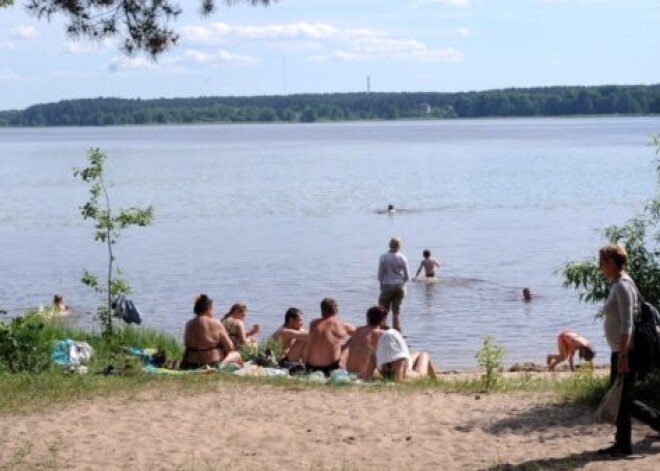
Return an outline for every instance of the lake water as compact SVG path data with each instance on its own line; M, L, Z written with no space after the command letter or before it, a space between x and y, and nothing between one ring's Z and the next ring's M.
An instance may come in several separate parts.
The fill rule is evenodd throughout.
M260 322L265 335L276 329L289 305L302 308L308 321L319 314L319 302L325 295L337 298L342 317L362 325L366 309L378 300L377 261L393 235L400 236L413 273L426 247L442 261L440 284L410 283L403 308L403 327L413 350L428 349L442 369L474 367L474 354L485 335L490 334L507 347L506 361L544 361L546 353L555 349L555 337L562 328L572 327L594 342L603 363L608 358L600 322L593 320L599 306L579 303L576 291L563 289L559 270L566 261L593 256L602 242L599 230L610 224L619 224L640 209L656 188L650 135L660 132L660 118L602 118L594 119L518 119L278 125L212 125L144 127L0 129L0 305L14 315L33 305L49 304L54 292L61 292L74 311L73 322L91 325L96 295L78 282L83 269L104 273L104 247L93 240L93 225L80 219L78 207L87 200L87 187L72 177L72 168L86 166L86 149L96 145L108 152L107 173L114 206L154 204L156 217L152 227L124 231L116 248L117 261L134 289L133 297L148 324L180 336L197 293L205 292L215 299L218 316L238 299L249 304L248 321ZM530 305L521 302L521 289L528 285L539 295ZM377 213L391 203L404 210L392 215Z

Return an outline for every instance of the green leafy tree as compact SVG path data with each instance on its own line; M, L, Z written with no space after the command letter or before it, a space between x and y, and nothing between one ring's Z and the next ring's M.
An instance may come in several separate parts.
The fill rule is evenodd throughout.
M628 252L627 271L635 281L640 291L647 300L657 306L660 302L660 232L658 228L660 221L660 192L648 202L641 213L634 216L623 226L612 225L603 230L603 236L608 242L624 244ZM564 287L572 287L580 292L579 297L581 301L594 302L605 299L608 295L609 285L600 272L595 255L586 260L570 262L563 267ZM656 154L660 154L660 134L652 139L656 149ZM656 160L656 171L658 180L660 184L660 160Z
M123 209L113 210L104 175L104 165L107 157L105 153L98 148L91 148L88 152L89 167L74 169L74 176L79 178L84 182L90 185L89 193L91 198L80 208L81 214L85 220L90 219L95 222L95 240L105 244L107 251L107 272L105 281L101 283L96 275L85 270L82 280L84 284L91 287L104 298L98 309L98 315L103 328L103 336L112 337L113 333L112 310L112 301L116 296L130 292L130 286L125 280L115 277L115 273L120 274L120 270L115 266L115 257L113 251L113 247L116 243L122 230L132 226L144 227L151 223L153 216L153 210L151 206L145 209L134 207Z
M111 37L119 37L121 50L130 55L140 52L146 52L154 59L178 42L180 35L170 26L184 10L174 1L164 0L23 0L26 10L40 19L51 20L54 15L64 16L66 23L66 31L70 36L98 41ZM199 0L200 11L202 15L209 15L215 11L219 2L230 5L241 3L249 3L255 6L260 5L267 6L278 0ZM15 0L0 0L0 7L7 7L20 2Z

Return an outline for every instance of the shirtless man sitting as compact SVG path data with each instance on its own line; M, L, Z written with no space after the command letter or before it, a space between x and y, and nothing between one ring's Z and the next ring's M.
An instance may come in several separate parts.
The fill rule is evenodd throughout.
M329 376L330 372L336 369L340 368L340 361L344 339L356 330L354 326L348 323L342 321L337 317L338 309L336 301L331 298L324 298L321 302L321 318L313 320L310 325L307 350L305 356L305 362L307 370L311 372L316 371L321 371L324 375Z
M355 332L347 344L346 370L357 375L358 379L369 380L372 378L375 368L375 354L379 339L384 331L381 327L387 316L387 311L383 308L379 306L373 306L366 312L367 325L357 328Z
M307 330L303 328L303 312L293 306L286 311L284 323L271 337L271 339L281 342L283 356L279 363L284 366L287 362L294 363L298 363L303 361L307 345L308 335Z

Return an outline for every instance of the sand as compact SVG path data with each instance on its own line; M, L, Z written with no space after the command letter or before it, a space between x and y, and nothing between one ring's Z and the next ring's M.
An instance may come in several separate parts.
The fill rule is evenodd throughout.
M660 470L660 439L655 439L653 432L637 423L634 428L635 456L618 460L604 460L592 452L611 443L614 427L595 423L592 408L557 404L552 396L540 394L464 394L429 391L402 391L395 389L368 392L367 386L355 386L336 391L249 384L219 384L217 392L205 392L187 396L159 390L147 391L130 398L96 399L72 404L41 414L0 418L0 469L133 470L517 470L562 469L609 470Z

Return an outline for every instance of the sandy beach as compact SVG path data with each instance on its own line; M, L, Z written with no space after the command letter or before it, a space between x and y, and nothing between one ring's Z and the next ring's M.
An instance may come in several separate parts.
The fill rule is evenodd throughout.
M592 408L560 405L553 396L538 394L463 394L431 391L369 390L366 386L327 391L303 388L294 384L289 387L248 384L218 383L217 391L186 395L161 389L144 392L129 398L96 399L67 405L44 414L0 417L0 469L133 470L426 470L565 469L612 470L660 470L660 442L651 431L637 424L634 429L635 455L626 459L609 461L597 456L593 451L610 443L614 428L594 422Z

